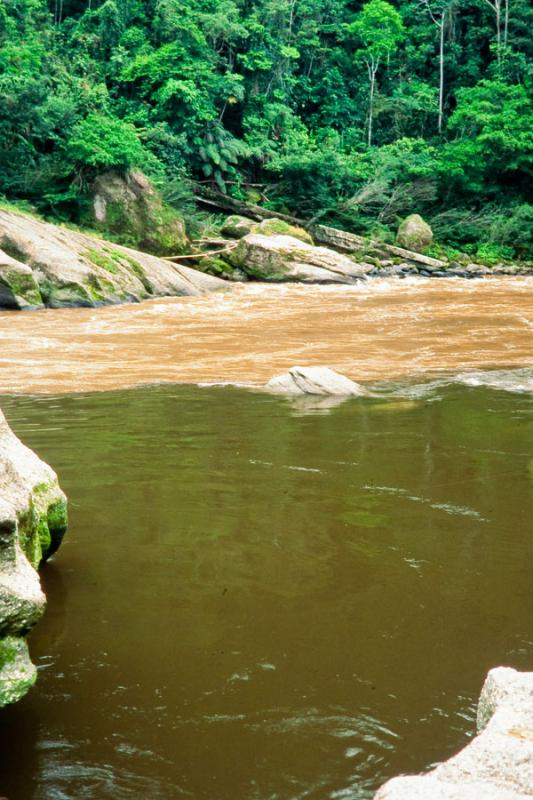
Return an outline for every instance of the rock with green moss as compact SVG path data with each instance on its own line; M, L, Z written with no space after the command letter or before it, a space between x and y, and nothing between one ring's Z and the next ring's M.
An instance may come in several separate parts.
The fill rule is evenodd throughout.
M152 297L178 295L196 295L223 287L222 282L193 269L77 231L44 222L35 218L0 208L0 306L14 309L43 306L55 308L69 306L92 306L129 301L133 302Z
M397 241L400 246L409 250L422 253L426 248L430 246L433 240L433 233L431 228L423 219L419 214L413 214L409 216L400 224L397 235Z
M29 660L25 643L21 638L37 623L44 611L45 597L41 588L37 567L57 550L67 529L67 502L53 470L15 436L0 411L0 705L17 700L35 681L35 672Z
M184 220L176 210L165 204L160 193L143 173L136 171L129 171L125 175L112 171L98 176L91 189L90 211L83 220L96 230L112 234L131 246L157 254L164 255L180 253L188 246Z
M241 270L233 266L218 256L212 256L199 259L198 264L199 269L208 274L216 276L232 282L246 282L248 279L247 275Z
M30 267L0 250L0 307L16 309L20 310L43 307L44 303L37 283Z
M243 270L248 276L257 280L278 282L285 281L292 281L308 283L351 283L362 278L373 269L373 264L359 263L349 257L323 247L316 247L293 237L282 235L267 236L257 233L248 235L241 239L237 247L225 256L233 266Z
M270 218L262 221L258 227L258 232L264 235L279 235L290 236L312 245L313 245L313 240L311 235L305 230L303 228L292 225L280 219L274 218Z
M37 670L30 659L26 642L23 638L10 636L0 640L0 708L17 701L23 697L35 683L37 678Z
M246 235L257 230L258 228L258 223L248 218L238 215L232 215L226 218L221 228L221 233L225 236L236 239L242 238Z

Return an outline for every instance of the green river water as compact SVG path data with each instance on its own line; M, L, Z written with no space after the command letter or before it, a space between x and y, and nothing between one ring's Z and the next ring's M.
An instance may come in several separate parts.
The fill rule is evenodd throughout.
M331 408L308 406L235 388L155 387L127 391L51 397L2 396L0 404L16 433L56 469L70 501L71 526L62 549L42 573L49 610L29 640L40 677L36 688L18 705L3 711L0 733L0 793L12 800L98 800L195 798L205 800L363 800L392 774L420 771L452 754L473 736L476 700L487 669L500 664L531 670L533 661L533 594L531 590L533 491L533 409L530 395L488 387L439 382L425 386L388 387L381 398L352 400Z

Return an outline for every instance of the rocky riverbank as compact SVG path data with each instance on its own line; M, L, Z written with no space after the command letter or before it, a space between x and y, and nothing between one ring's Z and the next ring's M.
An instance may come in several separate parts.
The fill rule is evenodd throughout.
M376 793L375 800L468 800L525 800L532 796L533 782L533 672L522 673L510 668L498 667L489 672L479 699L477 717L477 736L460 752L425 775L417 776L402 776L389 781Z
M216 278L187 267L80 232L44 222L38 219L10 211L0 209L0 307L16 309L75 306L94 306L138 301L152 297L197 295L223 287L223 283Z
M41 588L37 568L57 550L67 529L67 503L54 471L14 435L0 411L0 708L21 698L35 682L37 673L29 657L25 636L42 616L46 600Z
M431 230L417 214L407 218L400 227L397 244L388 244L322 225L314 225L307 230L277 217L263 219L259 221L236 215L227 218L221 229L222 238L200 241L201 248L197 249L197 267L211 274L237 281L256 280L269 282L330 283L350 284L375 277L393 277L404 278L408 276L477 278L495 275L533 275L532 265L503 263L490 266L472 262L465 253L454 260L444 257L436 258L426 253L431 241ZM216 249L212 255L205 251L211 243ZM414 249L406 249L406 244L410 245Z
M399 246L375 242L340 230L317 225L310 231L275 218L256 221L237 216L228 217L221 228L221 238L189 244L190 254L163 258L101 239L94 235L51 224L13 211L0 209L0 308L25 309L49 307L94 306L138 301L155 297L196 295L224 288L224 280L243 282L254 281L281 283L352 284L376 277L406 277L410 276L479 278L494 275L514 275L533 274L529 265L500 264L490 268L481 264L445 260Z

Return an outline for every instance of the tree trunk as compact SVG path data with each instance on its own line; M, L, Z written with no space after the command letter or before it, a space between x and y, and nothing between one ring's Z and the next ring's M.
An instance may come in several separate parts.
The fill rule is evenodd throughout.
M378 64L373 62L372 65L368 64L368 69L370 81L369 111L368 128L368 136L367 141L369 148L372 144L373 130L373 114L374 100L376 77Z
M443 124L443 109L444 87L444 39L445 17L445 12L442 10L440 21L439 65L439 102L438 125L438 131L441 135Z
M501 0L496 0L495 4L496 24L497 46L497 57L498 65L501 65Z
M505 7L504 30L504 46L507 47L508 45L508 37L509 15L509 0L505 0Z

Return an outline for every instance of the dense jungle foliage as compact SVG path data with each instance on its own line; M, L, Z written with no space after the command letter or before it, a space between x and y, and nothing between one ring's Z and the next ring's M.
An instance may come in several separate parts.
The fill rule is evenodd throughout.
M186 202L189 180L308 218L315 218L357 231L387 234L404 214L416 211L428 217L439 240L457 246L480 241L488 257L533 255L533 0L235 0L0 0L0 193L11 199L27 200L49 214L75 219L80 202L97 173L139 167L153 177L175 204Z

